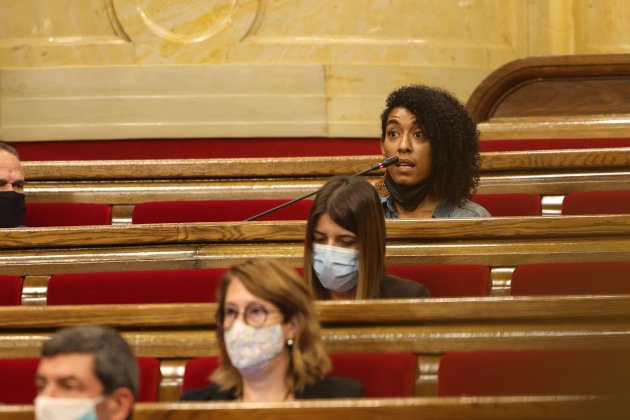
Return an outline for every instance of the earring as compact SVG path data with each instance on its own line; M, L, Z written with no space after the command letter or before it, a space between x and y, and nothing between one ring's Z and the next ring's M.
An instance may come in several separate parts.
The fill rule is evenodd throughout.
M286 343L289 348L291 348L293 346L294 342L295 341L291 338L290 338L288 339L287 339Z

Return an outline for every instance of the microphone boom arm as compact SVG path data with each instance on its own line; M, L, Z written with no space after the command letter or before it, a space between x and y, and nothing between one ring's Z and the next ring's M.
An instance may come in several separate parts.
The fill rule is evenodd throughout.
M252 221L258 218L288 206L296 202L303 200L316 194L321 190L321 186L320 188L303 196L299 197L288 202L284 203L260 213L250 217L243 221ZM351 175L353 177L357 176L361 176L376 170L388 167L398 162L399 158L398 156L390 156L377 164L367 169Z

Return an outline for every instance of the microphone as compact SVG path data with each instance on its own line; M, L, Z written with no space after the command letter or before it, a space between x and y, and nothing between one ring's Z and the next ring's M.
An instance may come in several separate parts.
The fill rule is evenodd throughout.
M281 209L301 200L305 199L318 193L321 188L298 198L292 200L260 213L250 217L243 221L251 221L268 214ZM365 170L352 175L352 177L364 175L368 173L376 170L385 168L394 164L399 161L399 156L391 156Z

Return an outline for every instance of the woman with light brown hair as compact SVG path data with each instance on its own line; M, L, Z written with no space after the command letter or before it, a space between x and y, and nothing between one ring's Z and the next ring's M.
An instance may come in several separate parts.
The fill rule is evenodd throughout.
M222 280L218 290L217 329L217 339L220 352L220 365L210 378L214 383L205 388L190 390L182 395L182 400L235 400L253 402L276 401L316 398L348 398L361 397L363 393L362 385L354 380L342 378L324 378L325 374L330 370L330 362L322 343L320 327L314 310L312 294L308 286L295 270L275 260L267 259L252 259L231 267Z
M316 299L334 299L415 298L428 297L429 293L426 287L418 283L390 275L385 271L385 219L378 195L373 186L366 180L358 177L338 176L330 179L321 189L317 195L307 220L306 234L304 248L304 277L311 286Z

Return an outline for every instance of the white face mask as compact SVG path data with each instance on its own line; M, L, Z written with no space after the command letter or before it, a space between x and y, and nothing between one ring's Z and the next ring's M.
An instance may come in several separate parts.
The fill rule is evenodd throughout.
M313 243L313 254L312 256L313 268L320 282L326 289L337 292L345 292L356 287L358 282L358 250Z
M100 396L93 399L87 398L56 398L43 396L39 396L34 399L35 407L35 416L36 420L97 420L96 405L104 401L104 397Z
M224 339L228 355L232 365L245 375L255 374L262 370L268 363L271 360L284 349L285 343L283 331L280 322L266 327L256 328L246 324L237 319L228 330L224 332Z

